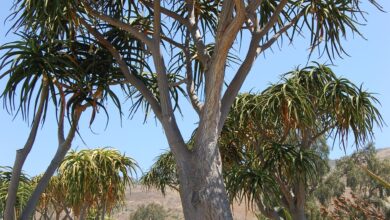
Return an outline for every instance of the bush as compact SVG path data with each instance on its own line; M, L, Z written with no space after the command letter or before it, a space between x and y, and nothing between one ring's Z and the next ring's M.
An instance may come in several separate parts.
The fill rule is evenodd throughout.
M166 210L162 205L154 203L150 203L152 204L138 206L137 210L133 213L130 216L130 220L165 220L169 218L170 217L169 210Z

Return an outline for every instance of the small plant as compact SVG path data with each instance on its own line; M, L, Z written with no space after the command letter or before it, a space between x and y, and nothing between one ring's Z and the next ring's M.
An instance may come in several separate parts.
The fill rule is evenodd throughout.
M170 213L170 210L166 210L162 205L154 203L149 203L151 204L138 206L137 210L133 213L130 216L130 220L164 220L173 219Z

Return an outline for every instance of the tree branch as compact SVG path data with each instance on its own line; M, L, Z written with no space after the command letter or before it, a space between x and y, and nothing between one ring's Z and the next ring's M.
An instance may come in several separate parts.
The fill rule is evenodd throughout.
M185 55L186 73L186 77L187 81L186 88L190 101L193 107L199 116L200 116L202 109L202 105L203 105L199 100L198 96L196 94L195 87L193 79L192 65L191 60L191 55L189 50L190 46L189 41L190 43L189 34L187 30L186 42L185 43L186 47L184 51Z
M189 14L188 16L188 20L189 24L188 29L190 32L198 52L197 55L198 55L203 66L206 71L208 68L208 63L210 59L210 56L207 51L205 43L203 41L201 34L197 25L197 20L195 16L195 13L194 0L190 1L191 0L186 0L186 6Z
M174 40L173 39L162 34L161 33L160 38L163 40L176 47L182 50L184 50L184 45ZM155 33L152 31L147 31L148 36L149 35L153 35Z
M175 87L177 87L183 84L186 84L187 83L187 79L185 78L182 79L177 82L172 82L168 84L170 88Z
M62 146L66 146L71 145L72 142L74 138L76 131L77 131L78 123L82 113L85 109L83 108L77 107L77 109L76 109L72 119L72 123L67 135L66 139L61 143L60 141L60 145Z
M291 27L304 15L305 11L302 10L301 12L288 23L284 26L269 40L265 43L259 47L260 51L260 53L267 49L271 46L272 46L275 41Z
M282 180L276 175L274 175L275 179L278 183L278 184L280 187L282 193L288 204L290 208L294 208L295 206L293 197L292 197L290 192Z
M116 27L124 30L128 32L138 39L139 40L146 44L149 48L153 46L152 41L147 35L143 33L138 29L130 25L113 18L107 15L101 13L95 10L85 1L83 1L83 4L86 10L87 14L92 15L92 16L108 23Z
M271 29L278 20L279 16L282 11L284 7L288 2L288 0L281 0L281 1L270 18L270 19L266 25L261 29L259 33L260 37L264 37Z
M250 30L252 33L260 30L260 26L256 12L256 10L260 5L263 1L261 0L251 0L246 8L246 13L247 19L245 22L247 26L246 28ZM251 25L249 21L253 22L252 23L252 27L251 29Z
M154 14L153 27L154 31L153 36L153 48L152 53L154 64L157 74L157 82L159 90L160 102L162 113L162 121L166 120L165 116L166 117L173 117L173 111L171 102L169 94L169 85L165 65L162 54L160 49L161 31L161 23L160 4L161 4L160 0L155 0L153 5L154 9Z
M235 39L237 34L245 21L246 14L243 0L235 0L233 1L223 1L222 12L220 17L219 24L217 29L216 44L216 51L214 52L214 56L222 57L219 59L226 59L228 53ZM232 19L233 14L233 10L234 6L236 10L236 16ZM220 56L223 54L223 57Z
M254 34L252 37L247 54L244 61L239 68L233 79L227 88L223 96L221 103L221 118L219 126L219 130L221 130L226 119L231 106L233 103L242 85L250 71L254 62L258 56L260 51L258 49L258 45L261 38L259 34Z
M184 18L178 14L168 9L161 6L160 7L160 12L165 15L177 21L181 24L188 28L190 27L190 23ZM140 0L143 4L149 7L153 7L153 3L146 0Z
M311 144L316 141L316 139L323 135L330 130L331 130L336 127L336 124L334 124L330 126L327 126L321 131L316 134L312 137L311 136L309 143L308 141L308 145L312 145Z
M248 6L246 7L246 11L249 12L253 12L262 4L263 0L250 0Z
M160 1L155 2L155 13L157 12L159 16L155 16L153 38L150 38L139 32L138 30L131 26L104 16L94 13L99 18L106 19L106 22L111 21L114 26L121 28L136 36L147 45L150 51L152 51L153 59L157 73L158 80L158 85L160 92L160 104L143 82L138 79L135 75L131 74L130 70L117 49L108 41L95 29L88 24L83 18L79 18L81 24L85 26L90 33L110 52L117 62L126 79L141 93L150 105L157 118L160 120L165 131L170 146L173 152L178 153L186 153L187 151L186 145L175 120L169 95L168 80L167 80L164 62L159 47L161 38L160 31L160 21L159 6Z
M60 110L58 124L58 129L57 134L58 138L58 142L61 143L65 141L64 130L64 121L65 115L66 101L64 92L61 85L60 84L57 80L58 79L53 79L53 83L55 84L59 91L61 105L60 103Z
M182 44L176 41L171 38L168 37L164 35L159 36L161 37L161 39L178 48L182 50L186 49L184 48L186 47Z
M179 154L184 158L184 154L188 153L188 149L185 143L176 121L171 102L169 90L169 86L167 74L165 65L163 57L160 49L161 25L161 4L160 0L155 0L153 5L154 9L154 19L153 23L154 27L153 44L152 53L154 65L156 69L157 75L157 82L159 91L161 111L162 113L160 120L166 134L167 139L171 149L174 154Z
M195 93L194 88L192 74L191 62L189 61L190 55L188 52L189 44L184 45L177 42L167 37L162 35L161 38L171 44L186 52L185 53L186 57L187 75L187 79L183 80L182 79L179 83L169 84L170 87L174 86L178 86L178 85L183 83L186 82L187 86L187 91L192 104L197 113L200 114L201 104L198 99L198 98ZM174 19L189 29L195 30L193 29L196 29L192 26L191 26L190 22L185 19L179 15L165 8L160 6L160 12ZM151 7L153 6L151 2L143 1L142 2L147 6ZM200 40L200 33L195 33L194 36L198 36ZM188 4L191 1L187 1ZM198 37L193 37L196 38ZM199 48L199 43L198 46Z
M136 76L132 74L127 65L120 54L112 44L107 40L95 29L88 24L83 18L79 18L81 24L86 27L91 34L108 50L115 59L117 62L120 68L122 73L127 80L142 94L151 106L156 116L161 119L162 114L160 105L156 99L150 91L141 80L139 80Z
M224 32L224 31L231 21L233 16L234 2L236 0L233 0L229 1L223 1L222 5L221 12L219 15L218 21L217 32L217 39L222 36L223 36Z
M302 11L288 23L284 26L267 42L261 46L258 46L259 41L260 41L264 34L263 35L264 28L261 30L253 34L249 48L245 59L237 71L233 79L229 85L223 96L222 100L221 109L221 118L219 128L221 130L226 119L231 106L240 89L248 74L251 69L254 62L257 58L259 54L263 52L275 43L276 40L292 26L304 15L304 11Z

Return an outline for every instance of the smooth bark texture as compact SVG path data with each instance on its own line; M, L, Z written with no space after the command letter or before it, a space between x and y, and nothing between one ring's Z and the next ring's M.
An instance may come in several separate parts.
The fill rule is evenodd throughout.
M222 165L217 143L218 136L217 127L218 122L214 121L214 129L206 129L198 128L197 137L194 145L190 151L181 136L174 117L170 117L162 123L171 149L175 157L179 177L180 187L180 193L185 219L205 220L212 219L232 219L229 202L226 192L221 171Z
M204 108L202 111L201 120L195 136L195 142L190 152L180 137L180 133L178 129L175 121L169 120L162 124L170 123L171 126L163 126L175 157L179 176L180 187L180 191L185 219L207 220L210 219L232 219L230 205L225 188L222 173L222 166L221 159L217 143L219 134L218 129L220 114L220 97L224 73L224 65L223 61L224 57L219 56L215 58L215 62L206 77L206 98ZM176 137L174 140L170 137Z
M74 138L77 128L78 122L82 111L76 110L75 116L73 119L71 127L65 140L59 142L57 150L54 157L41 178L38 183L27 203L23 211L20 220L29 220L34 213L35 207L37 206L39 199L41 195L44 191L49 183L50 179L53 175L57 169L67 153L71 147L71 144ZM63 139L63 111L61 111L61 116L59 126L59 140Z
M291 212L292 219L295 220L306 220L306 215L305 217L304 209L302 208L297 208L297 209Z
M306 188L306 182L302 180L300 180L294 188L294 199L295 204L293 205L296 207L290 207L290 210L289 210L294 220L306 220L305 209L305 204L306 198L305 200L306 194L305 190Z
M35 189L26 206L23 211L21 218L23 220L28 220L33 214L36 206L39 200L40 196L44 191L48 184L52 175L53 175L63 159L70 148L70 144L67 146L61 146L57 151L54 158L53 159L42 177L39 181L38 184Z
M12 172L11 180L9 186L7 196L6 204L4 214L4 219L15 219L14 207L16 203L18 187L19 187L20 177L22 170L24 164L27 157L31 150L36 138L38 130L39 125L41 121L42 115L44 110L44 106L47 98L48 93L48 89L47 82L43 79L43 87L41 93L39 105L33 121L32 127L28 138L23 148L16 151L16 156Z
M106 205L103 205L102 213L101 216L101 220L105 220L106 210Z
M191 187L192 191L192 205L196 208L197 214L195 219L232 219L229 200L228 200L224 184L222 173L222 165L217 143L215 142L209 137L213 135L211 132L211 135L202 135L200 143L206 143L200 146L195 146L196 148L193 157L194 163L196 169L191 176L193 184ZM198 162L202 160L202 164Z
M194 146L194 151L186 153L185 157L179 162L176 163L179 177L180 187L180 193L185 219L205 220L218 219L232 219L229 201L227 197L221 171L221 162L218 147L213 143L207 146ZM211 157L207 155L213 155ZM203 161L200 164L199 161Z
M288 210L294 220L304 220L306 219L305 212L306 194L306 190L307 184L305 180L301 179L300 179L295 182L290 186L285 185L285 183L275 176L275 178L277 181L281 190L282 196L286 202L285 203L284 207Z

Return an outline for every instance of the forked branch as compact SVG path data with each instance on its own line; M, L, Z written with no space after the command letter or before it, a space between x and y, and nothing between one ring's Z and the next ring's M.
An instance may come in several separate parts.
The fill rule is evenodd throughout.
M228 113L229 109L233 102L247 76L254 62L260 54L266 50L270 47L278 40L280 36L287 32L291 27L297 23L299 19L306 13L302 11L294 17L291 21L286 24L266 42L263 45L259 46L260 40L264 37L264 33L265 27L262 29L252 34L252 38L245 59L237 71L233 79L226 90L223 96L221 106L221 118L219 128L221 130ZM272 18L269 20L273 20Z
M149 89L148 89L144 83L133 74L131 72L126 63L122 58L118 50L107 40L94 28L86 22L83 18L79 18L81 24L100 42L111 54L114 57L118 64L124 77L135 87L138 89L138 90L145 98L149 103L155 114L159 118L161 118L161 109L160 105Z
M120 21L109 16L99 12L95 10L85 1L83 1L83 4L88 14L92 16L93 17L108 23L116 27L124 30L128 32L134 36L136 38L144 43L149 47L153 47L152 40L152 39L142 32L137 28L133 26Z

